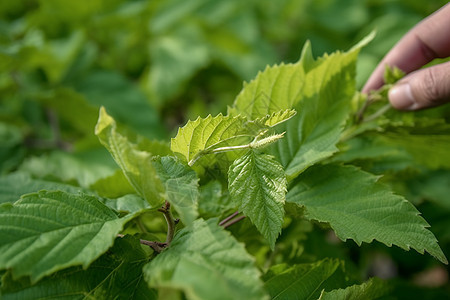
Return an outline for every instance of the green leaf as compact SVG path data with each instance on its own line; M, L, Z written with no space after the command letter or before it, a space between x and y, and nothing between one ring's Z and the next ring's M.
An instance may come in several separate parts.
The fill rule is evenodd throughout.
M174 153L178 153L182 155L191 166L194 163L197 157L203 152L207 152L219 146L221 142L229 141L234 138L240 133L245 122L245 118L238 116L236 117L224 116L220 114L215 117L209 116L203 119L199 117L194 121L190 121L183 127L179 129L176 137L171 139L171 149Z
M247 127L250 127L253 123L257 127L255 130L256 132L266 127L273 127L286 121L292 118L296 113L296 111L292 109L287 109L285 110L281 110L256 119L257 120L251 121L250 120L248 125L247 123Z
M102 106L97 125L95 129L95 133L99 138L101 143L106 147L122 170L125 176L137 192L140 195L149 202L152 207L160 206L164 200L163 196L164 188L152 163L152 155L148 152L138 150L136 145L129 142L127 138L118 131L116 123L113 118L108 115Z
M352 166L325 165L312 168L300 176L298 182L289 192L286 197L287 201L295 203L305 208L305 217L312 220L329 223L341 240L352 239L359 245L363 242L371 242L375 239L389 246L396 245L406 250L412 248L423 254L425 250L445 264L448 261L440 248L435 237L427 228L429 226L412 204L402 197L394 194L384 185L377 182L378 177L360 170Z
M116 236L122 229L125 223L135 216L129 215L120 219L114 212L103 204L95 197L82 194L75 195L59 191L52 192L42 191L40 192L26 195L12 205L8 203L0 205L0 239L2 243L0 247L0 269L11 269L14 279L23 276L30 276L33 283L45 276L59 270L72 266L81 265L85 268L88 266L111 246Z
M168 142L164 141L150 140L146 138L141 136L137 136L136 143L139 150L149 152L156 156L165 156L172 155L173 153L170 148L170 146Z
M283 223L284 211L284 206L287 183L286 177L282 166L271 156L264 154L258 154L253 151L249 152L237 160L230 166L229 173L229 189L231 197L235 204L244 215L248 216L258 229L268 241L272 249L279 234Z
M135 190L130 184L126 177L124 176L123 171L119 169L113 174L109 176L102 178L98 180L94 183L90 185L89 189L96 191L99 196L104 197L113 198L117 198L123 196L127 194L131 194L135 192Z
M237 97L232 107L229 107L228 112L231 115L244 115L250 120L254 120L276 112L282 110L294 108L296 103L300 100L300 94L305 76L305 72L300 64L281 64L266 68L263 72L259 72L255 79L248 83L244 83L243 88ZM276 84L283 82L286 84Z
M151 286L160 289L177 289L183 291L189 299L267 299L259 278L260 273L254 264L254 259L246 251L243 245L239 243L227 232L221 227L216 224L217 220L213 219L206 221L199 219L178 232L174 238L169 248L160 254L143 268L145 278Z
M337 260L326 259L312 264L301 264L292 266L287 268L283 265L275 266L269 270L268 274L264 275L265 283L265 288L273 299L316 299L320 295L320 291L324 288L326 280L330 278L336 271L340 264L341 263Z
M175 157L162 157L152 161L153 165L159 176L164 184L165 194L165 198L175 209L184 224L189 224L193 222L198 215L197 209L199 193L198 188L198 178L195 171L182 164Z
M219 216L223 213L230 210L235 208L228 194L222 193L222 186L220 182L216 181L212 181L200 187L199 211L202 216L209 217L215 217Z
M325 86L334 80L333 86L345 90L347 86L340 86L341 83L354 83L354 69L357 55L361 47L365 45L373 38L374 34L372 33L347 52L335 52L330 55L326 55L314 61L312 54L311 46L309 42L305 44L299 61L294 64L282 64L268 67L262 72L258 73L255 79L249 83L245 83L243 88L235 100L233 106L229 109L229 113L233 115L241 114L246 116L251 120L265 116L280 110L295 108L299 102L312 101L316 100L319 93L328 98L339 100L338 94L329 94L333 91L326 91ZM319 101L321 102L332 103L329 99ZM350 97L352 96L355 87L353 87ZM315 104L324 107L325 103L321 105Z
M92 137L92 129L96 123L98 112L98 107L94 106L87 102L85 98L80 94L69 88L61 87L62 88L57 88L48 93L45 93L39 100L46 106L52 109L56 113L59 121L68 124L79 132Z
M20 146L23 142L23 135L19 128L0 122L0 174L4 174L11 170L15 169L19 164L25 155L25 149Z
M103 151L89 151L85 153L70 153L57 150L37 157L31 157L24 161L19 170L30 174L34 177L76 184L87 189L92 184L101 178L112 175L116 169L114 163L109 157L105 156L106 152L100 148ZM106 162L105 157L108 159Z
M248 84L244 85L243 89L236 99L233 107L229 109L229 113L234 115L239 114L245 115L250 119L256 119L280 110L296 108L298 115L285 124L282 130L286 131L286 138L272 148L273 153L280 161L285 168L289 180L293 179L310 166L330 156L337 151L336 144L338 142L348 115L352 98L355 92L355 68L357 55L360 49L367 41L365 40L347 52L338 52L313 60L309 42L305 45L300 60L294 64L283 64L267 68Z
M138 239L130 236L116 239L112 248L98 259L91 264L87 270L80 267L74 267L56 273L50 277L43 278L33 286L27 277L16 280L13 279L10 273L4 276L1 289L2 295L2 299L75 299L115 299L119 298L128 299L157 299L156 292L148 287L143 278L142 267L147 261L147 255L140 246Z
M92 71L82 77L74 83L75 90L85 95L88 102L98 107L104 106L117 121L130 127L140 134L149 138L156 138L160 139L166 137L166 131L156 111L149 103L147 96L133 83L122 75L117 71Z
M147 85L157 98L164 100L175 95L180 89L185 81L195 74L198 69L206 65L210 59L210 50L203 39L201 31L195 26L185 22L185 25L170 31L171 35L167 34L156 37L150 45L150 54L153 62L148 77L149 77Z
M50 190L59 190L71 193L86 192L88 191L71 185L54 182L31 178L28 174L17 172L19 173L12 173L6 176L0 177L0 204L3 203L10 202L12 203L20 199L21 196L28 193L36 192L43 189Z
M355 285L342 289L333 290L328 292L323 291L320 296L319 300L328 300L343 299L348 300L371 299L377 299L384 296L387 296L390 290L390 289L387 283L378 278L374 277L369 279L368 281L360 285Z
M304 83L305 87L302 91L302 98L297 105L298 115L285 125L286 138L278 143L273 148L273 153L280 161L285 168L288 179L293 179L307 168L330 156L338 150L336 146L339 140L348 116L352 97L355 92L355 83L354 79L357 51L346 53L335 53L315 61L315 67L305 74Z
M448 152L450 148L450 136L447 131L447 135L423 134L390 133L385 134L379 138L386 144L399 149L403 149L408 153L412 155L416 161L432 169L445 168L450 168L450 161L448 158Z
M393 84L405 76L405 74L402 70L395 66L392 67L388 65L385 66L384 77L383 75L385 84Z
M416 176L409 180L401 180L401 184L406 184L407 187L408 199L414 203L420 203L425 199L432 202L445 210L450 211L450 170L439 170L437 171L427 172L418 176Z
M239 116L231 117L220 114L215 117L209 116L203 119L198 117L195 121L190 121L183 127L179 129L176 137L171 140L171 147L172 151L183 156L191 167L200 157L207 154L248 149L252 147L259 148L254 142L258 140L263 140L271 128L291 118L296 112L289 109L275 112L270 115L266 115L253 121L248 121L245 117ZM269 137L269 143L273 142L282 137L282 133L275 139ZM228 160L233 161L236 157L231 156ZM210 166L213 163L209 162Z
M116 199L104 199L103 203L109 207L119 212L124 213L122 212L129 213L135 213L150 209L148 202L146 200L135 194L129 194Z

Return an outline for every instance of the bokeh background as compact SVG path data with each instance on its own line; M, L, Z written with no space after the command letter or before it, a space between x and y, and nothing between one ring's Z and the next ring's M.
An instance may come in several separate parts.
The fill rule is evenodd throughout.
M129 0L5 0L0 2L0 173L4 175L20 170L39 178L53 179L87 187L113 168L113 163L92 133L102 104L115 119L132 130L150 138L168 141L178 127L190 119L226 111L240 90L243 82L251 79L267 65L294 62L299 58L303 44L310 39L315 56L347 49L373 30L377 32L376 38L359 54L357 85L359 89L381 58L413 25L448 2L433 0L278 0L161 0L157 1ZM361 248L350 246L350 255L360 264L357 272L389 278L398 278L414 284L414 290L408 285L404 292L424 299L449 295L448 269L426 256L383 246L365 245ZM416 201L418 208L425 216L448 258L450 245L449 220L450 198L445 206ZM430 190L431 195L450 182L446 181Z

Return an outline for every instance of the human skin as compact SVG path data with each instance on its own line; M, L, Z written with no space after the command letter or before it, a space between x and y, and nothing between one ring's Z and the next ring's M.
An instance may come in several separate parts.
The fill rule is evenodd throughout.
M417 110L435 106L450 102L450 61L426 68L420 69L426 64L436 58L445 58L450 56L450 2L440 9L419 23L406 34L400 40L386 55L381 61L369 78L362 90L365 93L380 88L383 84L383 74L386 65L395 66L408 74L395 84L390 90L388 95L391 105L395 108L402 110Z

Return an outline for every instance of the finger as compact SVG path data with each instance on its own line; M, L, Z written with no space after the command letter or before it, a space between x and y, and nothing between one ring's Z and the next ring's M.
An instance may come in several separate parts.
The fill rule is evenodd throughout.
M436 106L450 101L450 62L446 62L435 66L419 70L409 74L397 83L394 87L390 89L388 96L392 106L398 109L405 110L416 110Z
M419 23L404 36L388 53L378 65L366 83L362 90L363 92L367 93L371 90L375 90L379 88L383 85L383 76L386 65L395 66L407 73L418 69L435 58L442 58L450 56L450 39L449 35L450 25L450 4L449 3Z

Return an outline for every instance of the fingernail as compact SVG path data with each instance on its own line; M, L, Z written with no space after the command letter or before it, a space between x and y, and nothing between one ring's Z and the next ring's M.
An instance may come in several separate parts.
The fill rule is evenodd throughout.
M410 84L408 83L404 83L396 86L390 89L389 94L389 99L392 105L393 106L398 109L407 110L413 110L417 108L418 108L418 106L412 93Z

